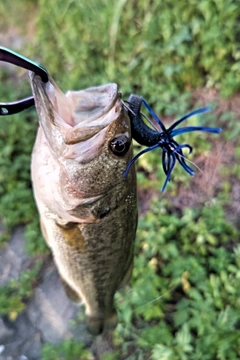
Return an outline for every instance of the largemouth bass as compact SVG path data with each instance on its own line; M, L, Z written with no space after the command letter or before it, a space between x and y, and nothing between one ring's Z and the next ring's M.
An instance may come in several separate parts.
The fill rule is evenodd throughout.
M32 156L32 178L35 198L40 214L42 231L47 242L52 250L57 267L68 293L74 300L85 303L88 328L91 333L95 335L115 327L117 323L116 313L113 302L115 292L130 279L133 265L133 250L137 221L136 176L134 167L125 180L122 174L133 155L130 120L125 110L116 84L110 84L75 92L68 91L65 96L51 78L47 83L43 83L38 75L31 73L31 84L40 124Z

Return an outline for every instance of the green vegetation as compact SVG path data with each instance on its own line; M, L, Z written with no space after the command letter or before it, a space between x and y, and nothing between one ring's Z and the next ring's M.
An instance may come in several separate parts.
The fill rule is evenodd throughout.
M10 280L9 283L0 289L0 315L7 315L10 320L15 320L19 313L26 308L26 302L33 294L34 287L37 282L37 278L42 265L42 261L37 260L33 268L25 271L21 273L18 279L14 280Z
M84 349L84 344L83 344L77 340L71 339L62 342L61 344L57 345L45 344L42 349L42 355L41 359L44 360L90 360L91 356L89 351Z
M132 288L126 289L117 296L117 300L121 322L114 334L117 344L120 340L125 352L119 359L139 359L136 355L129 356L133 343L138 344L138 351L144 354L143 358L160 359L202 359L206 360L215 359L238 359L240 352L239 326L240 322L240 248L238 244L239 232L228 222L224 218L224 211L218 202L210 204L202 209L185 209L180 217L175 214L170 215L165 206L160 205L160 199L156 199L150 211L139 223Z
M109 360L236 360L240 358L240 256L238 220L239 212L238 208L240 168L239 122L234 112L228 112L226 97L236 96L240 87L239 16L240 0L204 0L176 1L122 0L113 2L109 0L90 1L42 0L37 1L23 0L11 12L5 3L0 0L1 32L14 28L22 39L20 48L11 48L43 65L63 90L77 89L109 82L117 82L125 100L131 92L143 95L155 110L169 122L204 103L192 96L198 88L217 94L213 112L189 120L190 125L222 126L225 130L220 136L201 134L185 134L179 142L190 143L194 148L194 153L189 159L198 163L203 172L191 178L178 166L174 169L173 180L163 195L159 193L164 180L161 164L161 151L157 150L142 157L137 161L139 193L144 195L144 201L151 202L151 209L140 218L136 244L135 267L131 284L115 296L120 322L113 335L116 352L105 356ZM30 177L30 157L37 128L37 117L34 109L21 114L1 119L0 142L0 218L7 228L6 232L0 239L0 244L4 245L8 240L7 234L18 224L26 224L26 250L37 258L48 251L40 234L37 213L33 200ZM34 284L32 275L26 273L18 282L13 281L0 290L0 311L12 318L24 309L26 300L31 296ZM30 94L30 88L22 70L11 71L0 63L0 95L1 101L12 101ZM45 345L42 354L43 359L91 359L90 353L72 339L60 345ZM25 28L33 30L33 35L25 34ZM26 274L30 276L29 284L23 279Z
M87 2L58 0L50 3L46 0L41 0L38 15L38 33L43 64L47 64L48 71L55 77L63 71L67 72L68 76L59 80L68 88L69 84L78 89L80 83L83 87L96 83L105 83L111 81L119 83L123 94L130 93L134 90L142 94L155 105L157 110L167 107L173 99L176 107L176 96L181 91L186 91L199 86L217 86L225 95L229 95L239 88L240 65L238 61L240 55L237 37L239 33L238 11L239 1L230 0L226 1L191 0L187 3L181 1L176 3L171 0L163 1L129 1L123 0L113 3L108 0L95 1L91 0ZM49 21L49 13L51 13L51 21ZM161 93L161 101L158 100Z

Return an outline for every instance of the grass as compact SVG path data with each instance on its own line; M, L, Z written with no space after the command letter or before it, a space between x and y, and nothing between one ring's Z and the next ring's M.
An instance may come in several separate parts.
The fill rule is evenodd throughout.
M211 94L215 92L215 109L209 114L191 120L191 125L222 126L224 131L220 137L195 134L184 136L182 140L194 146L193 160L203 169L193 179L187 176L179 166L174 169L173 180L163 195L159 192L164 180L160 159L161 150L147 154L138 160L138 188L145 204L149 202L150 210L140 217L135 250L135 266L131 284L115 296L121 322L113 334L115 352L105 355L104 359L198 360L236 360L240 358L240 301L240 254L236 189L239 183L240 172L238 164L240 158L239 127L236 115L227 104L238 97L240 70L238 39L239 33L239 1L232 0L175 2L171 0L162 2L123 0L113 3L109 0L93 1L40 0L35 2L24 0L11 10L0 0L1 30L14 29L22 40L11 48L36 61L46 68L63 90L77 89L109 82L117 82L125 100L132 93L142 94L167 123L202 104L194 95L197 88L210 95L207 99L212 100ZM37 214L32 195L30 176L30 158L37 127L36 114L34 110L2 119L0 133L0 216L7 229L0 242L3 246L8 240L8 233L19 224L26 224L26 250L37 258L48 251L40 234ZM13 101L31 93L23 71L8 68L0 64L1 83L5 85L0 87L1 101ZM26 300L33 293L22 279L18 285L8 284L0 290L0 312L11 317L24 309ZM56 346L45 344L42 355L45 359L91 358L89 352L80 345L68 341ZM6 296L13 299L6 304ZM28 16L25 9L31 9Z

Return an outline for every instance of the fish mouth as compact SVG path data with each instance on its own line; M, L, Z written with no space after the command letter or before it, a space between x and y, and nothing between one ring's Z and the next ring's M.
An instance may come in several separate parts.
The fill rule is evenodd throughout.
M113 108L117 101L121 96L115 83L111 83L105 85L94 87L89 88L85 90L75 91L68 91L65 96L72 101L72 112L73 116L72 121L74 126L80 123L82 126L86 125L98 120L98 126L101 122L99 123L100 118L106 114Z
M65 144L70 145L78 144L87 140L99 133L118 117L122 109L121 94L118 89L117 84L113 83L106 84L77 91L68 91L65 95L50 76L48 83L43 83L40 77L30 71L30 79L36 107L39 117L42 126L45 134L49 139L49 143L52 143L49 135L58 128Z
M102 118L115 106L117 100L121 98L121 93L119 92L117 84L113 83L98 86L90 87L89 88L77 91L69 91L65 94L63 93L53 79L50 76L48 83L43 83L38 75L30 72L30 79L37 108L40 106L41 108L39 112L48 112L49 108L59 115L64 122L72 127L76 127L78 124L82 126L88 126L97 121L101 123Z

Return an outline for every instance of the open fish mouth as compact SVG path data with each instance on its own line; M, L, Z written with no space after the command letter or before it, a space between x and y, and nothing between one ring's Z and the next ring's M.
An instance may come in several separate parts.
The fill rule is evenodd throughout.
M73 124L76 125L80 123L84 126L84 124L89 125L97 120L99 123L99 119L109 112L115 104L117 100L120 96L117 85L113 83L108 84L96 87L92 87L85 90L75 91L68 91L65 96L70 100L73 106L72 111L73 116L72 119Z
M61 91L55 82L50 77L47 83L42 82L41 78L32 72L30 72L30 79L36 107L39 116L39 120L47 140L56 155L62 156L66 159L78 159L78 163L89 162L97 155L106 142L106 137L108 126L118 119L122 111L123 106L121 100L121 95L116 84L112 83L95 87L91 87L87 89L78 91L69 91L65 94Z
M37 110L44 111L47 115L51 108L68 125L75 128L79 127L83 128L87 127L90 128L97 124L98 126L103 125L107 126L109 123L105 115L107 115L121 97L121 95L118 90L118 86L114 83L111 83L100 86L92 87L82 90L76 91L69 91L65 94L61 91L53 79L49 77L49 81L47 83L43 83L38 75L30 72L30 78L35 100ZM53 122L58 121L55 118Z

